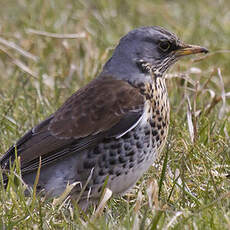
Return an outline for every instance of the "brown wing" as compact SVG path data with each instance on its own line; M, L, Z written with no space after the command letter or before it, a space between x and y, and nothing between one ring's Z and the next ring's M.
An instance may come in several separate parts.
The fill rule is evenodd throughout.
M54 118L51 122L49 128L51 134L63 139L73 138L77 139L109 130L111 128L129 111L136 111L142 109L144 104L143 97L136 88L132 87L131 85L124 81L103 77L105 78L98 78L94 80L85 87L81 89L71 96L61 108L54 114Z
M138 120L141 116L143 112L144 99L137 89L126 82L107 77L102 78L97 78L71 96L63 105L59 110L37 126L28 132L16 143L17 153L21 158L22 171L27 171L36 170L38 166L38 160L41 155L42 158L42 165L48 164L72 152L77 152L93 146L100 142L104 138L119 135L132 127ZM6 153L1 160L2 167L8 167L10 160L14 160L15 152L15 148L13 145Z

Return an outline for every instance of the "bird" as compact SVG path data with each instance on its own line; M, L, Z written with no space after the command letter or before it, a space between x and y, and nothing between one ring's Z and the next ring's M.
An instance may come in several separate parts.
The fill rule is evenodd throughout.
M166 72L172 65L183 57L192 54L209 52L206 48L199 46L186 44L173 33L159 26L147 26L134 29L121 38L111 57L105 64L100 73L93 80L70 96L60 108L46 119L30 130L8 149L0 160L1 170L8 171L15 160L19 156L22 180L32 188L39 168L40 170L39 179L37 185L37 191L43 191L50 197L60 196L68 184L78 182L71 192L71 198L79 201L79 205L86 206L99 201L104 186L111 190L114 195L121 195L126 193L150 167L161 152L166 142L169 126L170 107L166 84Z

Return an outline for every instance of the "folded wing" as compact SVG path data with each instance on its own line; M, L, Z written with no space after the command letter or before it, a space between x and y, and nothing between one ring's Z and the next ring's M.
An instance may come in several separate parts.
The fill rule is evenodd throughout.
M144 99L138 90L126 82L114 79L110 77L101 77L94 80L71 96L56 113L55 113L28 132L13 146L5 153L0 162L2 168L9 168L10 163L15 159L15 151L17 151L17 155L20 156L21 162L22 173L30 172L38 168L39 157L41 157L42 161L42 165L46 165L62 158L69 154L78 152L88 148L91 148L99 143L105 138L115 138L121 136L128 130L134 128L141 119L143 113Z

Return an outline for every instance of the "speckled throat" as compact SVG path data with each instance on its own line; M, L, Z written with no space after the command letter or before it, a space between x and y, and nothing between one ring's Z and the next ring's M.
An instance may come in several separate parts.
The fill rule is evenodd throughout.
M152 81L150 82L137 84L135 87L139 88L141 93L145 96L146 101L150 103L151 112L149 111L150 116L149 119L151 126L157 128L158 130L162 130L160 133L163 141L161 142L165 142L167 136L169 124L170 114L170 108L167 89L166 84L165 78L162 76L157 76L153 74L152 75L151 77Z
M139 89L141 93L145 98L145 111L147 106L149 108L143 113L147 113L147 121L150 125L152 130L153 147L155 145L158 154L161 152L165 144L168 133L169 124L170 116L170 107L168 95L165 78L163 74L158 75L152 72L153 71L148 71L148 78L151 79L146 82L130 82L133 86Z
M146 99L146 100L150 102L151 110L152 110L150 119L149 121L151 126L154 131L151 131L154 133L157 129L158 134L155 139L160 139L160 140L157 145L158 151L160 153L165 144L168 132L169 123L170 109L168 95L165 79L166 78L162 77L153 76L153 80L152 83L146 83L143 91L143 87L141 92L145 95Z

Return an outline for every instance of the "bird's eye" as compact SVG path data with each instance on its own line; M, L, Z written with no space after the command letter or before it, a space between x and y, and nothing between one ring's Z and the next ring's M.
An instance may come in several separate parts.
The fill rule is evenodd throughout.
M159 48L163 51L165 52L169 50L171 46L170 42L166 41L161 41L159 45Z

